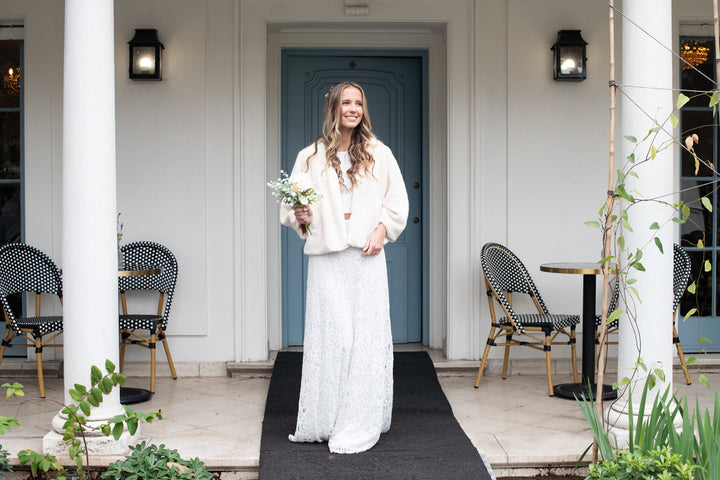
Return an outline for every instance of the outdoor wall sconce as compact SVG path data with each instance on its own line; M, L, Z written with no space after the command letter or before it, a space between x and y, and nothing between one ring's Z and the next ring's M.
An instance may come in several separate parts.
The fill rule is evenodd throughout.
M162 52L164 45L159 41L158 34L156 29L136 29L134 37L129 42L129 78L135 80L161 80L162 60Z
M586 77L586 64L587 60L586 55L586 47L587 43L581 36L580 30L560 30L558 34L556 43L552 46L554 66L553 71L553 78L557 81L583 81Z

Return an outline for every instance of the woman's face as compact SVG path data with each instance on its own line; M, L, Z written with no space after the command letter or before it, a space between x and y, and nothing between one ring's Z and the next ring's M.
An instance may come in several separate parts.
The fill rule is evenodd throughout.
M363 103L362 92L356 87L349 86L344 89L341 95L340 110L340 125L341 129L352 130L360 124L363 116Z

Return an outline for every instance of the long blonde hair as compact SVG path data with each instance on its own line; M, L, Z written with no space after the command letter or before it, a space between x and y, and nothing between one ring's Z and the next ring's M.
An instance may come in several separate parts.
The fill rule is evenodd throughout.
M314 142L316 154L318 147L318 143L322 141L326 149L326 168L333 168L337 174L341 188L349 188L344 184L342 171L337 153L341 139L340 125L341 121L340 110L341 112L342 92L350 86L356 88L362 93L363 111L360 124L352 131L351 143L348 149L351 166L347 173L353 187L358 184L358 177L367 174L372 175L372 168L375 160L369 150L370 143L375 140L372 130L365 93L361 86L355 82L343 81L333 85L326 96L324 107L324 113L323 132Z

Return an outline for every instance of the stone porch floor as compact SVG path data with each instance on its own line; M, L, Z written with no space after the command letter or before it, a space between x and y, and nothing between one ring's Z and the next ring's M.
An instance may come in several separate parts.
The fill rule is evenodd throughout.
M489 368L479 389L472 388L478 362L454 362L445 360L439 351L430 351L444 391L460 424L480 453L486 456L496 477L530 477L540 474L584 474L571 470L592 440L592 435L576 402L547 396L545 373L537 371L537 362L517 364L508 379L502 380L496 368ZM142 426L142 438L175 449L185 458L199 457L211 471L223 471L222 479L257 479L262 418L272 362L258 364L227 365L234 376L181 376L176 380L166 377L158 378L156 393L149 401L131 406L137 411L144 412L162 409L163 420ZM61 378L57 378L58 365L48 364L45 368L47 399L24 404L18 417L23 426L0 437L0 444L15 457L18 450L30 448L40 452L43 437L49 430L52 419L61 408L49 399L62 400L64 386ZM720 369L717 361L711 359L692 369L693 385L686 386L679 370L674 374L674 387L693 401L697 394L702 405L712 406L714 392L696 381L699 372L705 373L713 386L720 385ZM0 368L0 384L13 380L25 384L26 399L39 395L33 363L5 360ZM132 375L145 370L129 365L127 387L144 387L149 386L149 378ZM16 407L13 403L1 401L0 415L15 416ZM571 375L554 374L554 383L571 382ZM100 465L116 459L94 459ZM23 371L30 369L31 376L19 378Z

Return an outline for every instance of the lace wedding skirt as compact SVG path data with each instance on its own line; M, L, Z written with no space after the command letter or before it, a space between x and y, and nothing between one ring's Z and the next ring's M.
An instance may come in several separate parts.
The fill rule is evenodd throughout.
M384 250L378 255L363 257L359 248L349 248L344 251L309 257L303 363L298 415L295 434L288 437L293 442L317 442L328 441L330 451L336 453L357 453L371 448L390 427L393 390L393 351L389 309L387 271Z

